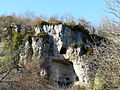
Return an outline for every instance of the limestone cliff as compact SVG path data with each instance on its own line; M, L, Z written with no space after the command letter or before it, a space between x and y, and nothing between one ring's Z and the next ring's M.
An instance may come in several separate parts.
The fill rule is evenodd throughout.
M43 65L42 66L41 75L44 76L48 76L48 78L52 79L56 82L69 84L69 85L75 82L78 82L83 85L88 86L90 85L90 79L94 77L95 73L94 74L95 70L92 68L95 67L94 63L93 63L83 57L87 57L86 53L85 53L87 46L82 46L85 42L86 44L85 39L86 33L81 32L72 30L67 26L61 24L59 25L44 25L43 28L41 28L35 27L34 37L29 38L32 40L25 42L24 50L20 53L20 61L28 62L26 60L30 58L34 60L39 60ZM43 33L47 35L44 35L42 38L38 37L38 35ZM78 47L74 47L75 45L73 44L77 44L80 43L82 45L80 46Z
M85 32L81 30L82 31L77 30L73 30L68 26L60 24L58 25L43 25L43 27L36 27L34 28L34 32L30 33L24 33L25 36L26 34L26 38L23 38L21 42L21 47L22 47L19 51L18 56L19 66L23 66L32 59L35 63L37 61L41 70L40 71L40 76L44 78L50 79L55 87L63 87L64 85L68 87L69 87L76 82L77 82L81 85L83 85L87 87L89 87L91 83L91 80L94 78L96 71L95 69L97 69L96 66L90 58L89 57L88 59L89 55L93 54L93 51L91 47L88 43L90 38L89 35L89 33L85 33ZM16 27L14 33L21 33ZM88 50L89 49L91 50L90 54ZM3 40L1 38L1 44Z

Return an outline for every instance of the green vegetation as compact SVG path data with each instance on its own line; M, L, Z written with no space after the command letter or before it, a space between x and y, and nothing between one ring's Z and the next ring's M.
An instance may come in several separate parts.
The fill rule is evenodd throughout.
M49 22L42 20L38 21L38 22L35 26L35 27L39 27L42 28L44 24L45 25L57 25L62 24L62 22L58 20L57 20L53 22L47 21Z
M49 22L48 20L49 25L57 25L62 24L62 22L58 20L57 20L53 22Z
M42 28L44 24L45 25L49 25L49 23L43 20L42 20L38 21L38 22L35 26L35 27L39 27Z
M95 44L98 45L102 43L104 40L105 42L105 38L96 34L90 34L90 37L89 35L90 38L88 38L90 42Z
M40 32L37 36L41 38L48 35L48 34L44 32Z
M65 25L71 26L75 26L76 24L77 23L73 20L65 22Z
M94 52L93 48L88 48L86 54L89 55L93 55L93 50Z
M93 55L94 50L92 49L94 48L90 48L90 47L85 49L85 44L84 42L80 42L80 43L71 44L70 46L74 48L76 48L81 47L81 51L83 47L84 49L83 49L85 53L83 53L90 56Z
M104 87L104 81L102 77L98 77L97 74L94 80L94 83L93 90L106 90Z
M11 25L20 25L22 22L23 21L19 19L19 18L11 16L0 16L0 27L7 28L11 28Z
M87 25L79 23L77 24L74 20L62 22L59 20L53 19L52 17L51 21L40 20L37 22L33 21L35 20L20 18L22 17L5 16L1 16L0 19L0 62L0 66L3 71L9 70L14 67L18 65L20 62L22 65L23 61L19 62L20 58L19 56L22 48L23 47L22 44L24 44L24 40L29 41L31 44L32 40L32 37L36 37L41 38L46 37L48 34L43 31L44 32L40 32L37 36L34 35L35 31L34 30L34 26L37 27L42 28L44 24L45 25L57 25L62 24L68 26L72 30L76 32L78 31L82 33L83 33L83 42L77 43L70 45L71 47L76 48L80 47L81 48L81 52L80 56L81 58L83 54L85 54L87 59L91 58L93 60L98 60L99 63L94 63L97 64L99 66L97 70L96 71L97 73L93 81L93 90L104 90L108 89L113 90L119 90L120 82L119 80L120 76L120 59L120 54L119 56L120 51L119 38L120 38L118 24L115 25L115 23L111 24L111 22L105 23L104 22L102 27L101 25L103 36L101 36L97 34L95 34L95 28L91 34L88 27L90 25ZM77 86L76 85L75 89L85 90L85 87ZM19 31L15 31L15 27L17 26ZM117 32L117 33L113 31L114 30L118 31ZM39 52L35 54L37 55Z
M15 46L19 46L22 42L22 35L21 37L20 33L14 33L13 38L12 36L13 45Z
M24 37L24 39L29 41L29 39L30 39L35 36L31 34L26 34Z
M47 33L43 32L41 32L37 34L37 36L30 34L26 34L24 37L25 40L30 41L31 38L34 37L38 37L43 38L41 37L47 36Z
M76 43L69 45L74 48L83 47L85 45L84 42L79 42L81 43Z
M1 70L6 71L6 70L10 70L11 68L16 67L16 66L19 62L19 55L21 47L22 41L23 38L21 34L15 31L14 26L16 26L17 22L18 22L17 19L16 19L11 16L4 16L2 17L0 17L0 19L2 18L2 20L0 22L1 35L2 41L0 44L0 52L1 50L0 55L0 65L2 64ZM5 28L7 28L6 30L2 30Z
M77 24L71 24L73 25L69 24L67 25L66 23L67 26L71 28L71 30L76 31L78 31L87 35L89 35L89 33L88 28L87 30L84 26Z
M0 51L1 49L0 56L0 66L2 63L2 68L0 68L4 71L9 70L14 67L18 64L19 60L18 54L19 54L20 43L16 42L19 41L15 38L14 37L15 42L13 41L9 42L6 38L1 44L0 42L0 48L1 46Z

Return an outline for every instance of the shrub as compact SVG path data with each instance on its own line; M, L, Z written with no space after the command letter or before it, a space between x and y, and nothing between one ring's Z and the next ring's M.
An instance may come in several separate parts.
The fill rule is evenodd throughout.
M15 17L11 16L0 16L0 27L8 28L12 25L20 25L21 24L21 20Z
M48 35L46 34L48 33L43 32L40 32L37 36L41 38Z
M73 25L75 24L71 25L67 25L72 29L70 30L77 31L78 31L87 35L89 35L89 33L88 28L87 30L84 26L80 25L75 25L77 24Z
M7 37L5 38L4 39L0 44L0 51L1 49L0 56L0 64L2 64L1 70L5 71L8 70L9 70L14 67L17 66L18 62L19 64L19 55L20 51L19 51L21 48L20 44L21 46L21 41L22 39L20 34L18 33L14 33L12 37L12 40L9 40Z
M50 25L57 25L62 24L62 22L58 20L57 20L53 22L49 22Z
M42 20L38 21L38 22L35 26L35 27L39 27L42 28L44 24L45 25L49 25L49 23L43 20Z
M97 74L94 80L94 83L93 90L105 90L104 86L103 88L104 85L103 84L104 80L100 77L98 77Z
M105 38L96 34L90 34L90 38L88 38L92 40L90 41L95 44L100 44L101 42L101 41L105 40Z
M82 42L78 44L80 45L78 46L83 47L85 45L84 42Z
M93 55L93 48L88 48L86 54L89 55Z
M12 36L13 45L15 46L20 45L21 41L22 41L22 37L21 37L20 33L14 33L13 38Z
M24 37L25 40L29 40L32 36L33 37L35 36L31 34L26 34Z
M75 26L76 24L77 23L73 20L66 22L65 24L69 26Z
M89 35L89 33L88 29L84 28L83 31L85 34ZM83 26L82 25L82 27L83 27Z
M75 43L71 45L73 48L83 47L85 45L84 42L79 42L81 43Z
M75 48L78 48L80 46L77 44L73 44L74 49Z

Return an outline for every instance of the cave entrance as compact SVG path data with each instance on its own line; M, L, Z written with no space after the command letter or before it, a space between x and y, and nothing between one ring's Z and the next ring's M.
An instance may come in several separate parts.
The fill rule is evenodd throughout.
M64 60L54 59L53 58L52 63L50 70L52 72L50 76L50 77L54 82L55 87L58 86L58 87L64 89L62 88L67 88L67 89L73 85L75 83L73 82L79 81L77 77L76 79L77 76L75 72L73 67L73 63L67 59Z
M60 51L60 54L66 54L67 49L64 47L62 47Z

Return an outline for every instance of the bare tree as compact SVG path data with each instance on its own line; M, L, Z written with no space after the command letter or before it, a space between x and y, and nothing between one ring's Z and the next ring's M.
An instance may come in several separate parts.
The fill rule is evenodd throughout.
M23 16L27 18L31 18L31 19L35 17L35 13L32 11L27 11L23 13Z
M111 19L104 17L106 18L103 18L101 26L100 25L101 34L105 37L117 43L119 43L120 41L120 24L118 23L116 23L109 20Z
M55 16L51 16L48 21L50 22L54 22L58 20L58 15L53 15Z
M105 0L105 2L107 6L108 10L109 8L109 13L113 14L114 16L120 20L120 0Z
M97 52L96 55L99 60L99 67L97 71L96 77L94 81L94 86L95 90L99 90L98 89L102 90L106 89L115 90L119 90L120 88L120 80L119 82L120 76L119 78L120 72L120 54L119 56L120 50L119 52L120 48L120 34L119 36L120 30L120 25L110 21L108 18L104 18L103 20L100 28L102 36L104 36L106 38L105 42L102 43L103 47L97 48L96 51Z

